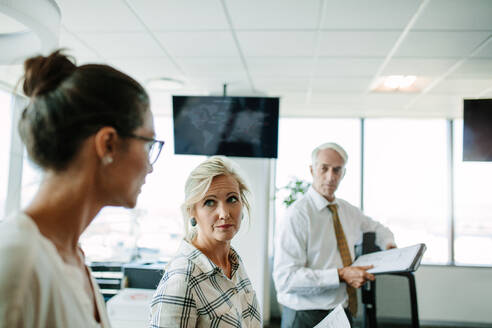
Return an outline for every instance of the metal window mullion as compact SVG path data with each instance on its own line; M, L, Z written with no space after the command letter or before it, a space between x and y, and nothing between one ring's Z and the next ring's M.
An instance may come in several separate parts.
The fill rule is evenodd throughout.
M447 189L448 197L448 231L448 242L449 258L448 260L450 265L455 265L455 251L454 247L455 235L455 224L454 201L454 135L454 121L451 119L447 119L447 157L448 171L447 169L448 177L448 191Z
M360 172L360 206L362 212L364 209L364 157L365 153L364 151L365 145L364 141L365 135L365 119L361 117L360 122L360 150L361 158L360 163L361 167Z

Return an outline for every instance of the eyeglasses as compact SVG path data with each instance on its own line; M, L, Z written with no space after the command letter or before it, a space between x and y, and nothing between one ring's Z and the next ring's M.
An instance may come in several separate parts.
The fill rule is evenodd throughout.
M146 143L148 155L149 163L152 165L156 162L159 157L160 154L162 149L165 142L163 141L147 137L133 134L130 134L125 136L145 141Z

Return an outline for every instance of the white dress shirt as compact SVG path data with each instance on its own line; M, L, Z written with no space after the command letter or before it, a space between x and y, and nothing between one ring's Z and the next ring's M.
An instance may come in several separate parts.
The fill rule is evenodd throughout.
M342 260L337 245L333 223L332 215L327 207L330 203L311 186L306 194L290 206L284 219L277 228L276 237L273 275L279 303L295 310L312 310L316 309L325 310L332 309L340 304L347 308L348 300L345 283L340 283L337 268L343 268ZM389 229L377 222L366 216L356 207L341 199L336 198L333 203L338 205L338 213L348 244L352 259L354 259L354 245L362 243L362 233L372 231L376 232L376 244L384 250L389 243L394 243L394 237Z
M100 324L94 318L94 302L84 290L84 273L77 268L65 263L59 255L54 244L40 233L34 221L24 213L19 213L0 223L0 328L18 328L25 327L33 328L58 327L103 328L110 327L103 298L100 294L97 284L91 276L91 283L96 300L96 304L100 317Z

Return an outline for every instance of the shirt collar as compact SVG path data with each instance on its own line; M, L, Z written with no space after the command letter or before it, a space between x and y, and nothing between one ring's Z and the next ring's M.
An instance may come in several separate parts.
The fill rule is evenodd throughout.
M179 249L179 253L185 256L192 262L204 273L210 276L222 272L220 268L216 265L205 255L192 244L189 239L185 238L182 242ZM239 263L240 259L236 251L231 247L230 249L229 258L231 262L231 277L233 277L239 267Z
M330 202L325 198L317 191L312 187L314 186L310 186L307 192L313 201L317 210L320 211L327 207L330 204L338 204L337 198L335 197L334 201Z

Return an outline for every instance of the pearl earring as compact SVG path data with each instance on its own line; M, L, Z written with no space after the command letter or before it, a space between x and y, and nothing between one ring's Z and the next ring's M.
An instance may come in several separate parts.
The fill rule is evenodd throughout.
M108 165L112 163L113 162L113 158L111 156L107 155L105 155L101 160L103 165Z
M197 225L197 222L195 218L193 216L191 219L190 217L190 223L192 227L193 225L193 227Z

